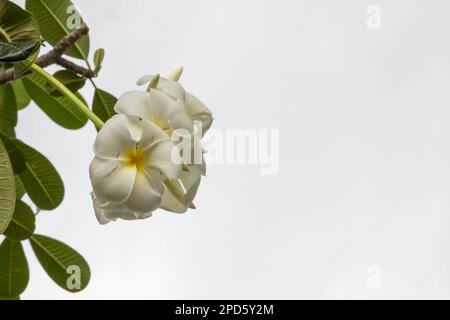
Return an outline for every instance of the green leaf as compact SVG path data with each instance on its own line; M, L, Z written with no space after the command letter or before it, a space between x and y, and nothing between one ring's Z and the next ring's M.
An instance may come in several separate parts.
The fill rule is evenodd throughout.
M15 185L16 195L16 199L22 199L25 194L25 189L21 180L19 176L16 175L14 176L15 180Z
M7 299L16 298L26 289L29 279L29 270L28 265L21 242L5 239L0 246L0 296Z
M72 2L68 0L26 0L26 9L31 12L38 21L42 37L53 46L73 30L81 26L83 21ZM89 52L89 36L84 36L75 43L66 53L71 57L87 60Z
M5 301L12 300L10 301L15 300L21 300L20 297L20 296L12 298L8 298L2 297L0 295L0 301L4 300Z
M76 75L70 71L66 70L60 70L52 75L57 79L71 91L75 93L83 87L86 83L86 79ZM55 97L59 96L63 96L54 86L47 82L46 87L49 94Z
M23 42L0 43L0 62L16 62L24 60L28 58L34 51L36 47L40 45L40 41L27 41Z
M17 5L7 0L0 0L0 41L2 45L0 48L0 62L9 62L14 61L15 75L18 77L28 70L37 57L40 46L40 34L38 24L31 14Z
M31 237L34 232L35 228L35 216L31 208L26 204L20 200L16 200L15 210L11 221L7 229L5 230L4 235L8 238L12 240L19 241L25 240Z
M83 127L87 123L88 119L86 115L69 99L66 97L53 97L47 92L46 85L47 82L38 75L36 73L31 76L23 79L24 85L28 93L35 103L55 122L65 128L70 129L78 129Z
M37 46L32 54L25 60L15 63L14 68L15 66L15 73L16 77L18 77L28 71L37 58L39 54L40 50L40 46Z
M88 285L90 278L90 269L85 259L73 249L60 241L45 236L35 234L30 239L32 247L41 265L53 281L62 288L70 292L77 292L82 290Z
M100 48L96 50L94 54L94 65L95 67L94 72L97 74L101 69L105 54L105 50L102 48Z
M12 86L9 84L0 87L0 131L9 136L15 136L14 129L17 124L17 107L15 95Z
M4 232L8 226L11 220L14 211L16 194L15 193L15 182L12 167L5 147L1 138L0 139L0 235Z
M114 107L117 101L117 98L105 91L97 88L94 93L93 106L93 111L101 120L105 122L109 119L116 114Z
M20 79L13 81L11 84L14 91L17 106L17 110L21 110L28 106L31 101L31 99L24 87L23 83L21 79Z
M52 210L58 207L61 203L64 197L64 188L63 181L54 167L45 156L44 156L36 150L19 140L14 141L25 156L25 170L19 175L21 180L28 195L38 208L45 210Z
M19 148L17 144L13 141L14 138L4 135L0 135L2 138L3 142L8 154L10 161L12 165L13 171L14 174L18 174L22 173L25 169L25 157L23 153Z

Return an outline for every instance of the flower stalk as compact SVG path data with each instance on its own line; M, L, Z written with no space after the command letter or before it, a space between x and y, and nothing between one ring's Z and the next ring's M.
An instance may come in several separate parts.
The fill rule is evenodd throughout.
M81 111L91 120L98 129L102 128L104 124L102 120L85 105L80 99L57 79L43 69L39 66L35 64L31 65L31 69L47 81L52 85L62 94L72 101L79 109Z

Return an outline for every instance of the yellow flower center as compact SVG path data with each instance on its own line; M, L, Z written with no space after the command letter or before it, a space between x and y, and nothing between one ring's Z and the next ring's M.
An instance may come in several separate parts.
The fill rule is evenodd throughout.
M134 167L138 170L142 170L143 166L149 161L148 157L145 153L138 149L134 149L129 152L127 157L128 159L128 165Z

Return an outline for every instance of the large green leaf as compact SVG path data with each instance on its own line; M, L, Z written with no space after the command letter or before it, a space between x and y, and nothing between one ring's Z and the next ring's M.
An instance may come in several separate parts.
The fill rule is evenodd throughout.
M36 74L23 79L24 85L28 93L35 103L54 121L63 127L69 129L78 129L84 126L88 120L87 116L69 99L65 96L61 97L54 97L49 94L46 87L46 81Z
M117 101L117 98L105 91L97 88L94 93L93 106L93 111L99 118L105 122L109 119L116 114L114 107Z
M65 290L72 292L77 292L82 290L88 285L90 278L90 269L85 259L73 249L60 241L45 236L35 234L30 239L32 247L41 265L53 281Z
M25 59L29 57L40 44L40 42L32 41L28 41L24 42L20 42L4 43L0 42L0 60L3 62L17 62Z
M21 79L20 79L13 81L11 84L14 91L17 106L17 110L19 110L23 109L28 106L31 101L31 99L24 87L23 83Z
M20 297L20 296L12 298L1 297L0 295L0 301L4 300L6 301L21 300Z
M15 193L15 182L12 167L5 147L1 138L0 139L0 235L4 232L8 226L11 220L14 211L16 194Z
M18 297L27 287L29 279L29 270L28 265L21 242L5 239L0 246L0 297L10 299Z
M22 173L25 169L25 157L23 153L20 149L18 145L14 142L14 138L9 137L5 135L0 134L1 139L2 138L3 142L8 154L10 161L12 165L13 171L14 174L18 174Z
M4 235L8 238L12 240L20 241L28 239L33 233L35 229L35 216L31 208L26 204L20 200L16 200L16 204L14 214L10 223L7 229L5 230Z
M19 175L21 180L28 195L38 208L45 210L52 210L58 207L62 201L64 196L64 188L63 181L54 167L46 157L31 147L16 139L15 142L23 153L25 157L25 170Z
M17 124L17 105L15 96L13 88L10 84L4 86L0 86L0 132L1 132L9 136L14 136L14 129Z
M5 62L14 62L15 71L16 77L22 74L29 69L37 57L40 45L40 34L38 25L35 19L30 13L8 0L0 0L0 41L2 44L0 47L0 61Z
M83 87L86 83L86 79L78 76L70 71L66 70L59 70L53 74L53 78L54 77L71 91L75 93ZM58 97L63 95L54 86L47 82L46 87L48 92L53 96Z
M30 11L38 21L42 37L53 46L72 30L80 26L83 21L80 15L75 11L75 7L71 1L67 0L26 0L26 9ZM73 57L86 60L89 53L89 36L84 36L74 44L74 46L65 53Z
M21 180L19 176L16 175L14 176L15 180L15 185L16 195L16 199L22 199L25 194L25 189Z
M40 46L41 45L37 46L36 47L32 54L26 59L22 61L16 62L14 65L16 78L28 71L37 58L39 54L40 50Z

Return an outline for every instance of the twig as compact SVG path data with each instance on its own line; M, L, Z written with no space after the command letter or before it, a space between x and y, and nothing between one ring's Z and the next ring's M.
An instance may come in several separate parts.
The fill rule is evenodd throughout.
M35 63L42 68L48 67L53 64L57 64L75 73L87 78L91 78L95 76L95 73L91 70L78 65L61 57L76 41L89 33L88 25L84 24L79 28L74 30L64 37L56 44L52 50L36 59ZM10 68L0 75L0 85L3 85L13 80L16 80L14 68ZM29 74L28 72L22 76Z
M68 70L73 72L74 73L90 79L96 76L94 72L94 71L87 69L61 57L57 57L59 58L56 58L55 63Z

